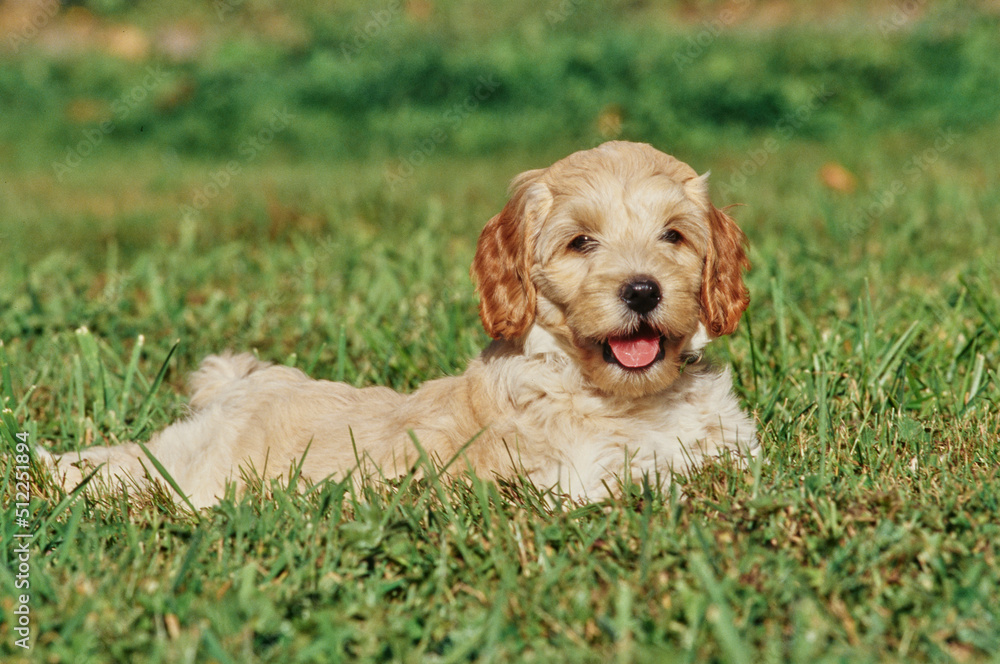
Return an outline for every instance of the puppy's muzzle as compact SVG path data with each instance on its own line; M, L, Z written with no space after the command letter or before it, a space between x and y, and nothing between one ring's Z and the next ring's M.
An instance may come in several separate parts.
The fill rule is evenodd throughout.
M661 290L659 284L652 278L644 275L640 275L629 280L620 289L619 296L629 309L639 314L646 314L656 308L661 300Z
M619 290L619 298L629 309L639 315L640 324L638 329L624 335L610 337L603 342L603 357L606 362L616 364L629 371L644 371L663 359L665 354L662 334L646 322L646 315L658 307L662 299L662 293L659 283L649 275L636 275L625 282Z

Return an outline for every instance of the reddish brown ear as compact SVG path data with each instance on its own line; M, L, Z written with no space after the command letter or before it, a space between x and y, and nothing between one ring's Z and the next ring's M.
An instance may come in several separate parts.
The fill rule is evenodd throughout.
M536 293L530 277L532 249L528 231L529 217L537 213L537 205L529 205L529 192L543 170L524 172L513 181L511 198L501 212L490 220L480 235L475 256L470 270L480 296L479 312L484 329L493 338L514 339L523 335L534 321L536 301Z
M711 336L716 337L733 333L741 316L749 304L749 293L743 281L743 272L751 267L745 252L746 237L736 224L728 215L709 204L710 241L705 261L701 293L702 321Z

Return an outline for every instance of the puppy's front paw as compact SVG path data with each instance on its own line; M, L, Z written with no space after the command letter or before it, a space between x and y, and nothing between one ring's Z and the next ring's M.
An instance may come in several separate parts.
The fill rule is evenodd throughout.
M39 460L50 472L56 483L61 486L68 492L76 488L93 469L89 462L72 453L58 455L54 455L40 447L36 447L36 452Z

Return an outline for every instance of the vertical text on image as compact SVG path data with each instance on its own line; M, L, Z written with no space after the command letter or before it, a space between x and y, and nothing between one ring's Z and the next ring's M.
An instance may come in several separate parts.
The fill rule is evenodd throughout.
M28 432L20 432L14 435L17 440L15 447L15 505L14 516L17 528L13 536L14 545L12 559L16 590L22 591L15 597L13 625L17 637L14 642L17 647L28 649L30 645L30 552L29 547L33 534L30 529L30 477L29 473L30 457L29 436Z

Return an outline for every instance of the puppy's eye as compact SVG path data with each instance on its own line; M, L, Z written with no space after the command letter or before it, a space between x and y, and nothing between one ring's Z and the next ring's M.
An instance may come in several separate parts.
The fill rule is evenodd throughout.
M569 243L568 248L573 251L580 253L586 253L596 248L597 244L597 241L586 235L578 235Z
M666 242L673 244L679 243L684 237L677 231L673 229L667 229L661 234L660 239Z

